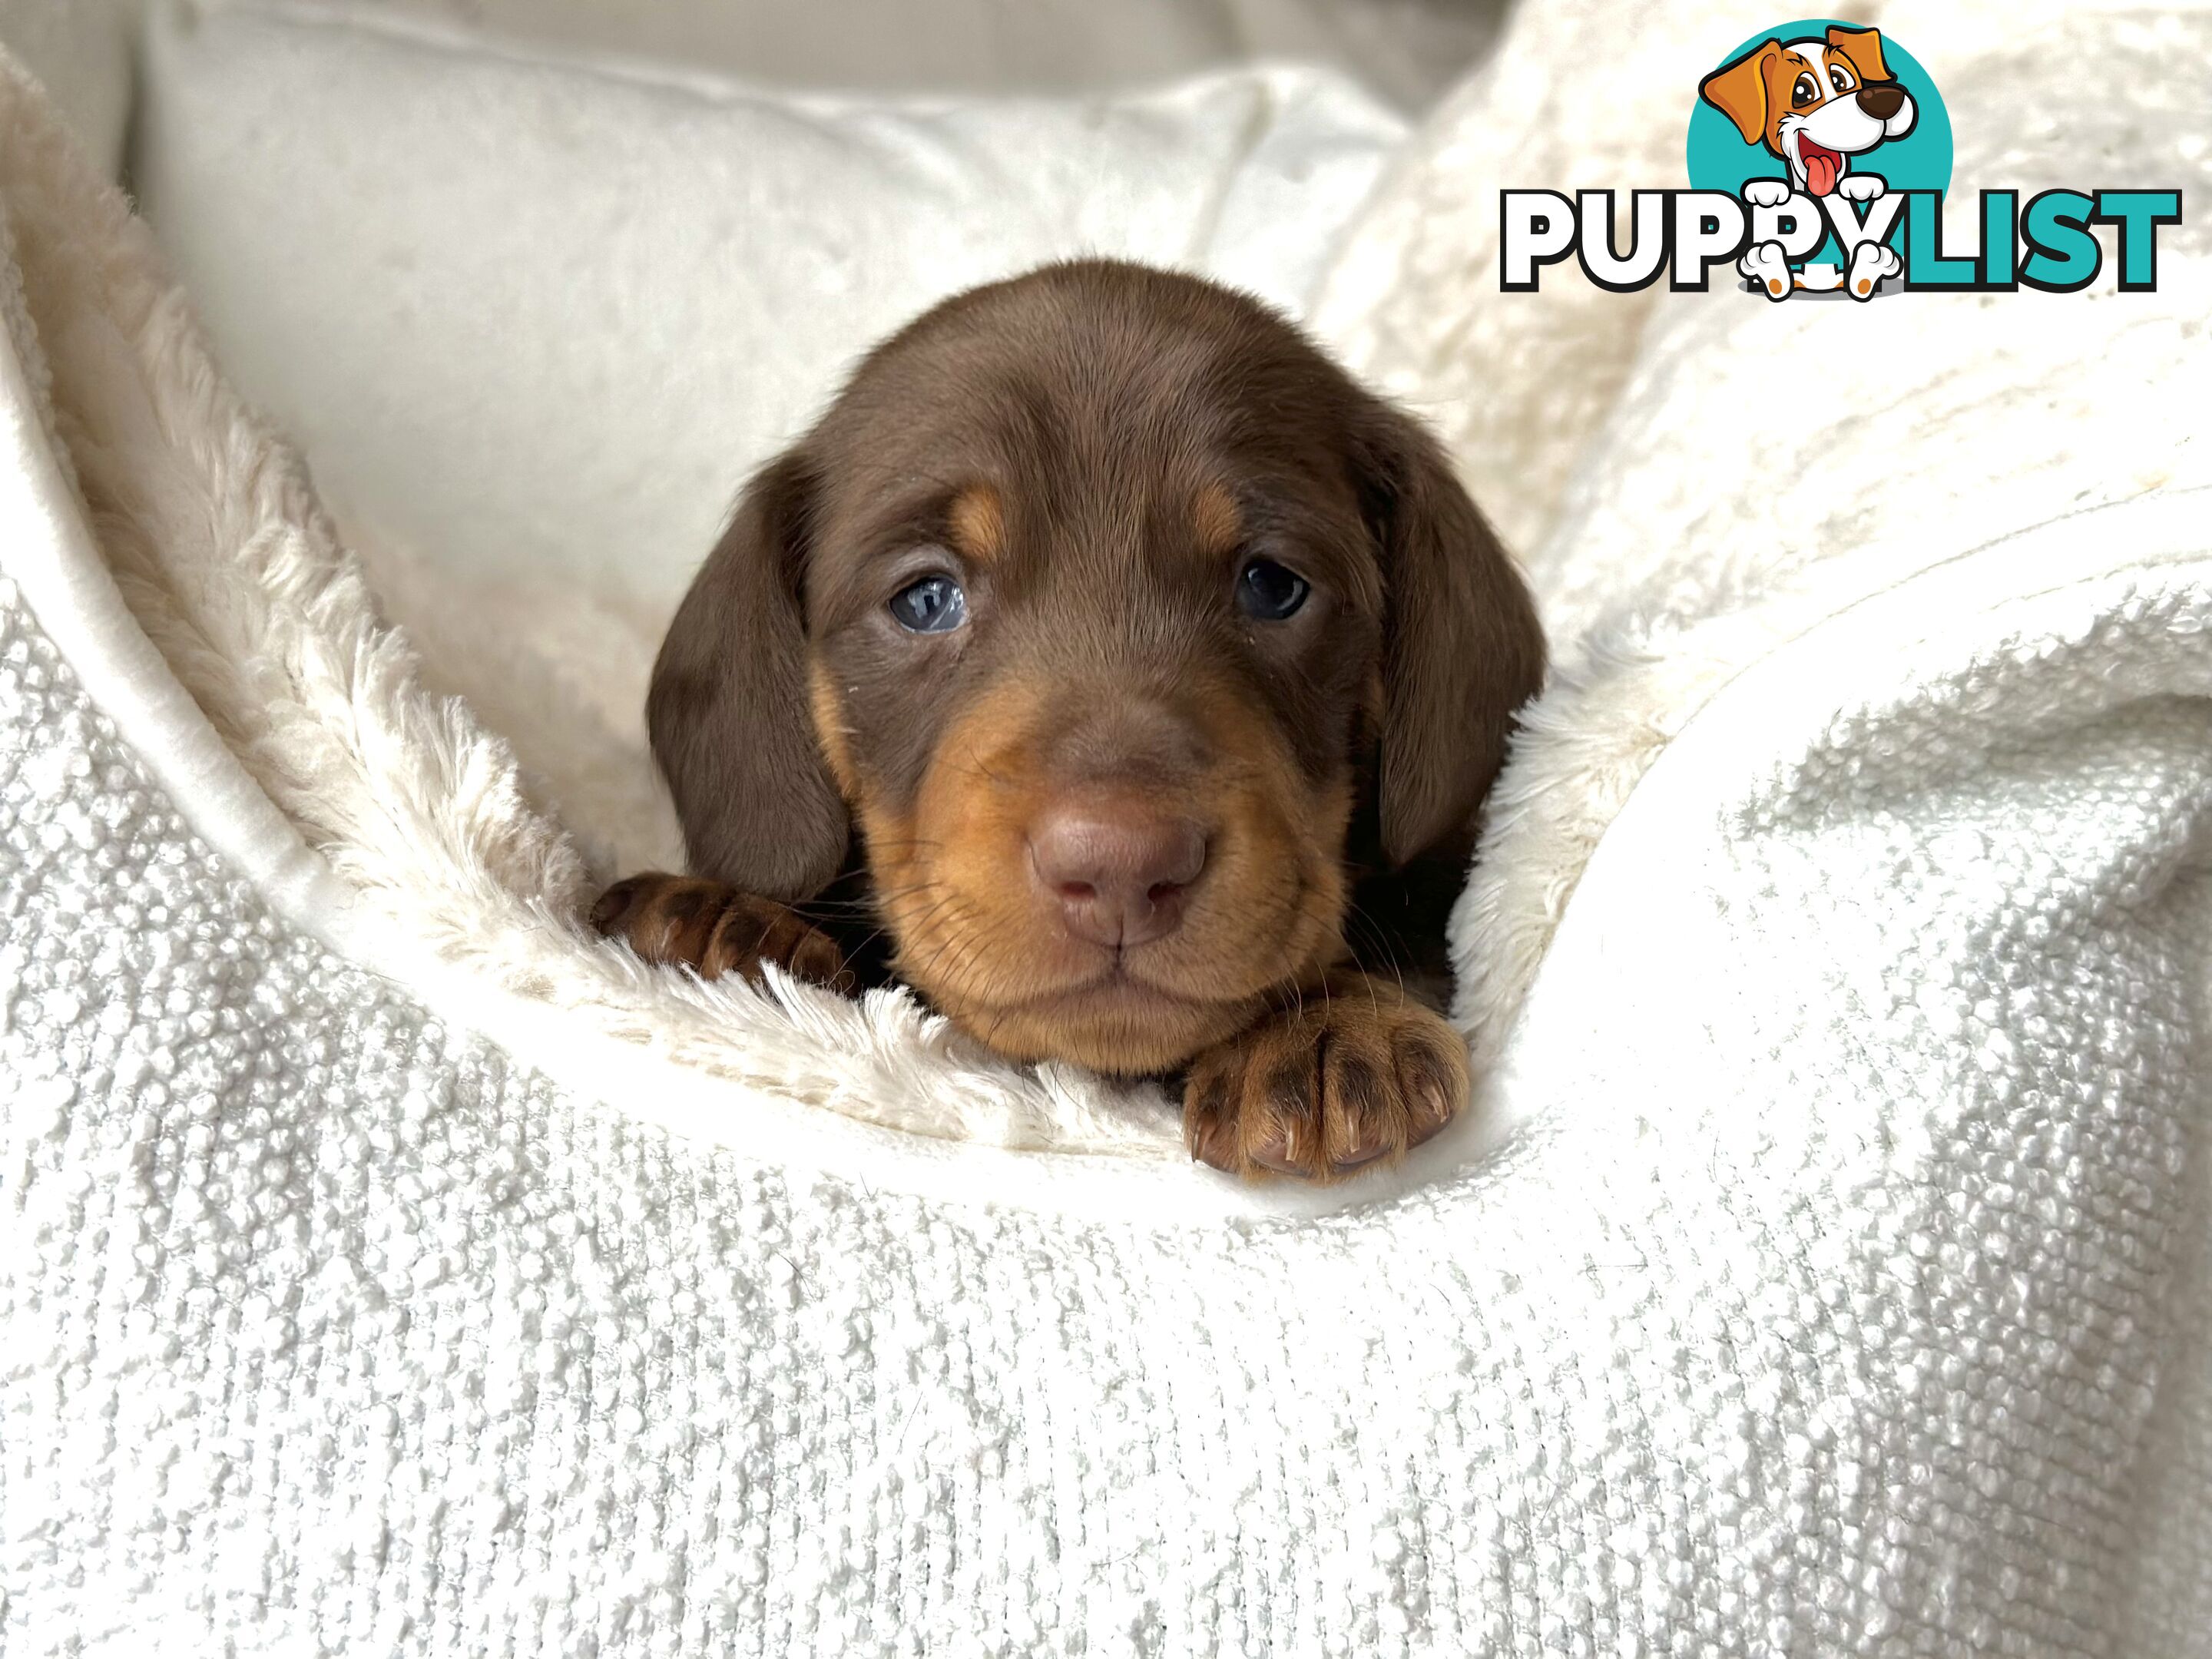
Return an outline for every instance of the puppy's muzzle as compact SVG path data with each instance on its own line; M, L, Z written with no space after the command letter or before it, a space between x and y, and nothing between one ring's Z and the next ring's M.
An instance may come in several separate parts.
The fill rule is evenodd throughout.
M1030 831L1031 871L1048 904L1056 904L1069 932L1078 937L1116 951L1163 938L1180 926L1188 891L1204 872L1208 836L1194 819L1162 811L1141 800L1124 794L1093 793L1058 799L1046 808Z
M1856 102L1864 112L1877 120L1886 122L1898 113L1905 100L1904 89L1894 82L1881 82L1861 86L1856 95Z

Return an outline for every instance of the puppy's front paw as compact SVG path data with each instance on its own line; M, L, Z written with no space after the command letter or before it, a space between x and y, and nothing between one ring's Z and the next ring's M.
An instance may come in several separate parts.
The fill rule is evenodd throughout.
M648 962L690 967L706 979L734 971L757 985L762 980L761 964L770 962L802 979L849 994L854 983L836 943L787 906L714 881L654 872L628 878L608 888L592 909L591 922L600 933L623 940Z
M1781 206L1791 194L1790 185L1784 179L1759 179L1746 181L1742 191L1743 200L1753 206L1770 208Z
M1836 192L1850 201L1862 203L1875 200L1886 192L1886 182L1880 175L1869 173L1846 173L1835 185Z
M1194 1158L1249 1179L1279 1173L1324 1182L1399 1155L1433 1136L1463 1107L1470 1085L1465 1041L1440 1017L1378 981L1354 973L1331 975L1324 988L1307 992L1299 1004L1273 1012L1242 1034L1200 1055L1188 1070L1185 1097L1184 1135Z

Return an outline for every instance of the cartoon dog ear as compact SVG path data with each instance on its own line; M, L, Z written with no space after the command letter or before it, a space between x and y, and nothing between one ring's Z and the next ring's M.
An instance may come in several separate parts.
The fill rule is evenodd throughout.
M1841 54L1851 64L1862 83L1892 80L1893 76L1886 67L1880 30L1873 27L1859 28L1832 24L1826 32L1828 48Z
M1479 809L1502 763L1516 713L1541 689L1546 645L1534 606L1522 576L1455 477L1438 443L1411 418L1378 403L1371 404L1357 448L1365 507L1380 547L1385 600L1377 803L1382 852L1392 867L1401 867L1424 853L1446 851L1462 858L1473 845Z
M1771 40L1707 76L1700 83L1700 95L1730 118L1746 143L1764 144L1767 138L1769 70L1781 58L1779 40Z
M795 452L767 465L747 486L728 528L686 594L656 660L646 710L652 749L676 803L691 872L767 897L798 902L820 890L843 866L849 836L849 818L820 752L809 707L802 589L815 480L809 463Z

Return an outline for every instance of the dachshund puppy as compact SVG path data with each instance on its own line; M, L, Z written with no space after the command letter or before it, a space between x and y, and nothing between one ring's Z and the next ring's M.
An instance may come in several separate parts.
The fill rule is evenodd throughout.
M812 431L757 476L679 610L658 659L647 708L652 743L683 823L692 875L633 877L602 896L592 921L652 960L757 976L763 962L840 988L895 976L1000 1054L1182 1079L1193 1155L1236 1174L1329 1180L1419 1144L1459 1110L1469 1087L1464 1042L1423 1000L1448 975L1443 933L1515 711L1539 689L1545 649L1529 595L1433 441L1257 302L1201 280L1126 264L1082 260L973 290L941 304L872 353Z

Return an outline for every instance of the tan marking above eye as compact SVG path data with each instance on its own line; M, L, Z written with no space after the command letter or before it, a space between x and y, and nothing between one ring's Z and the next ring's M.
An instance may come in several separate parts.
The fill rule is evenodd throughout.
M992 484L978 483L966 487L955 496L946 514L957 550L969 559L981 564L999 560L1006 549L1006 507L999 491Z
M1209 483L1198 491L1194 504L1194 523L1200 546L1209 554L1225 554L1237 549L1245 538L1241 511L1232 494L1220 484Z

